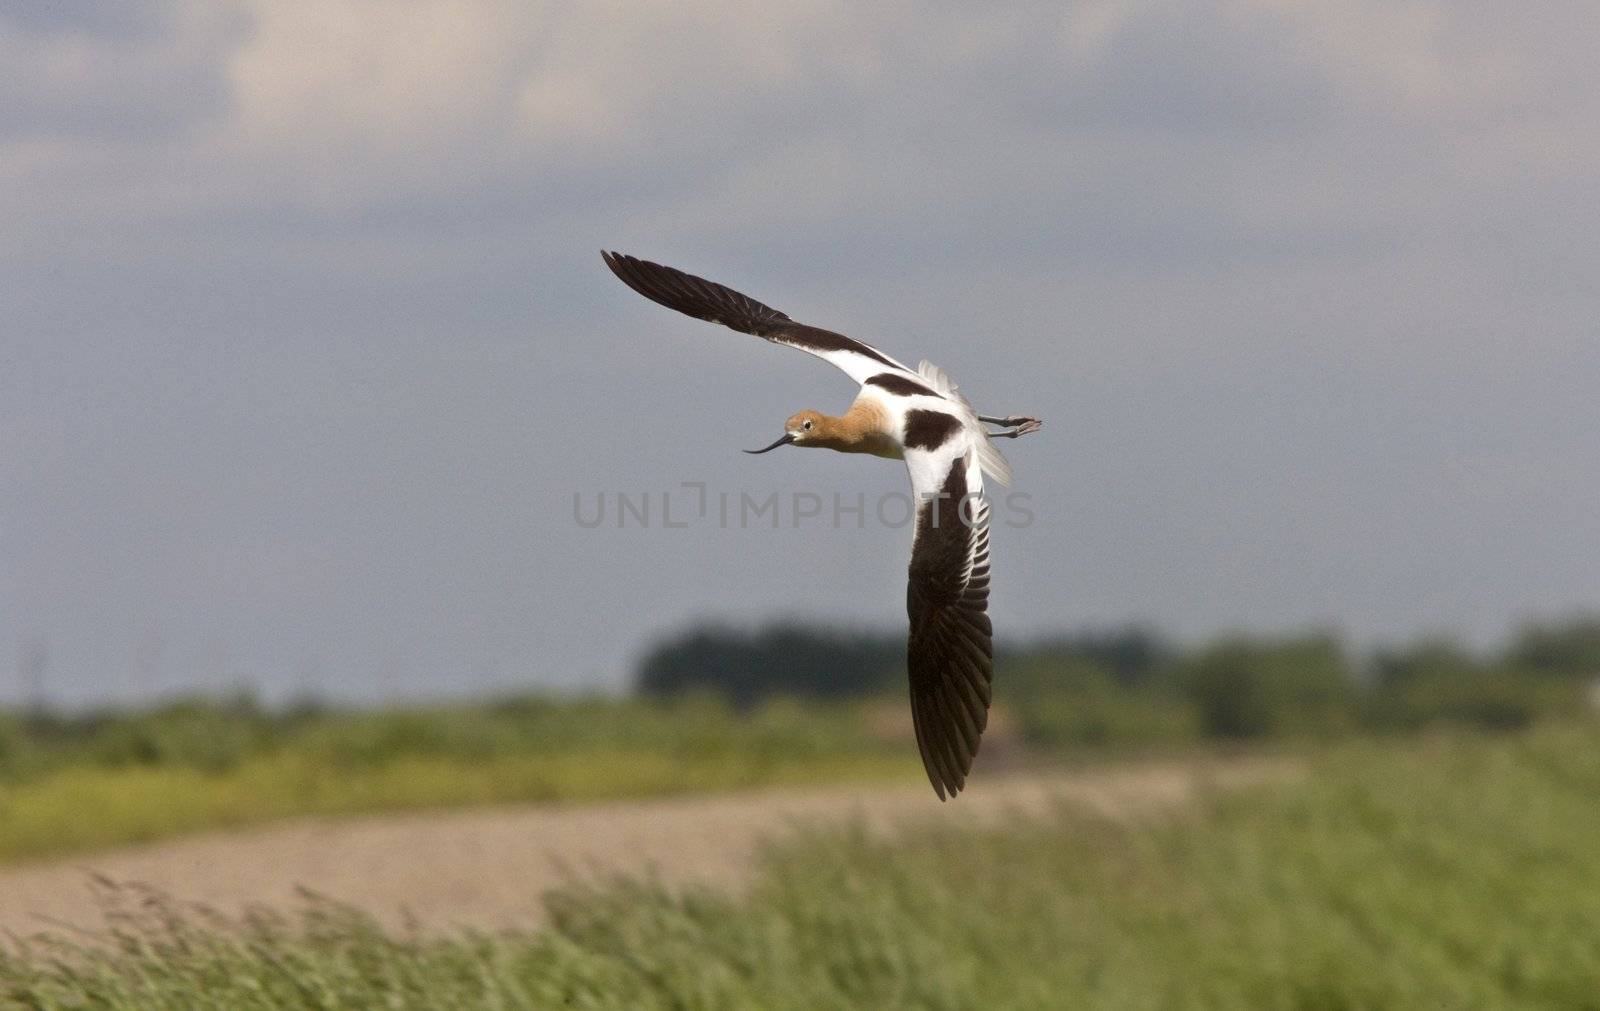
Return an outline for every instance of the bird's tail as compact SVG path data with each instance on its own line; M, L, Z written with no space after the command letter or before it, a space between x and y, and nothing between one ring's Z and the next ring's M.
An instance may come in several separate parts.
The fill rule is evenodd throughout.
M964 422L975 434L975 443L980 469L1003 486L1010 487L1013 476L1011 465L992 440L970 404L958 391L958 387L942 369L926 360L922 360L918 366L917 373L939 393L954 401L961 409Z

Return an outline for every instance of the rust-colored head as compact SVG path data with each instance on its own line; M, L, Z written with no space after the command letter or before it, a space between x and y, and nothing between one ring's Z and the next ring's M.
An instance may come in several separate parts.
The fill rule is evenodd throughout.
M820 437L826 429L827 417L818 411L810 410L803 410L791 416L785 423L785 432L793 436L793 442L797 445L804 445Z
M793 444L798 446L817 445L815 441L823 435L828 417L814 410L803 410L791 416L785 423L785 434L772 444L760 450L746 450L747 453L758 454L768 452L780 446Z

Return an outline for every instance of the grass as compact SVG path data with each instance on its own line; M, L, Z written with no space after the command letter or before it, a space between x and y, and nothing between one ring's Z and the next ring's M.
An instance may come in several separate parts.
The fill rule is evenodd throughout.
M875 709L869 700L773 704L740 715L709 697L659 701L511 699L481 703L354 712L305 707L277 713L243 699L230 702L185 701L148 710L24 716L0 711L0 863L290 817L489 803L573 801L847 779L920 778L902 689ZM1564 625L1532 626L1499 651L1479 656L1448 642L1421 642L1359 661L1333 637L1321 634L1262 639L1232 635L1181 651L1142 631L1045 643L1003 657L996 698L1011 741L1036 756L1117 755L1221 745L1316 747L1360 733L1415 734L1446 725L1509 730L1589 711L1588 684L1600 646L1600 621L1580 620ZM767 637L753 647L739 636L717 648L717 635L689 637L687 666L737 696L749 677L787 670L797 690L810 661L841 652L837 634L788 632ZM992 726L985 741L992 754L1005 731ZM877 652L893 657L900 648L886 639Z
M1571 723L1502 736L1454 734L1419 741L1341 744L1316 759L1305 782L1210 798L1188 815L1136 822L1111 822L1076 811L990 830L921 830L887 843L850 830L794 838L771 853L752 891L742 896L668 891L646 880L571 888L550 898L551 926L545 932L427 939L387 935L356 911L313 902L295 922L265 914L226 927L125 891L110 947L39 942L0 962L0 995L21 1007L616 1008L1215 1008L1600 1008L1600 728Z
M742 717L706 699L663 704L605 701L555 703L512 699L499 703L376 712L270 716L253 710L189 703L142 715L107 717L78 726L13 734L9 752L0 745L0 861L45 856L289 817L496 803L593 800L807 782L920 776L914 747L870 734L860 707L775 704Z

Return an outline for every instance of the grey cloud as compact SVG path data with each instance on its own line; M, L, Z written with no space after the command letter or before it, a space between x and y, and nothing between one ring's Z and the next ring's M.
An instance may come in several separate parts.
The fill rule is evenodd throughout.
M109 142L147 142L174 138L204 122L220 122L227 110L226 44L238 29L220 10L204 18L186 17L178 4L26 4L0 14L0 59L9 67L0 96L0 144L25 140L79 138Z
M93 0L58 0L56 2L14 4L1 16L9 30L33 36L66 36L81 35L119 40L124 42L147 39L169 28L178 3L168 0L130 0L113 4L98 3Z

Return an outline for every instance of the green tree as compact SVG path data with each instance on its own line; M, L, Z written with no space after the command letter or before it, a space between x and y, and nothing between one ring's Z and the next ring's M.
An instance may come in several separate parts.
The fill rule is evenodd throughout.
M708 691L718 694L740 708L748 708L769 697L840 698L880 692L898 684L904 670L905 641L899 636L852 633L782 624L751 633L713 627L695 628L654 648L640 664L636 683L643 694L661 697Z
M1179 664L1174 675L1178 687L1198 708L1202 729L1208 735L1226 738L1253 738L1278 733L1327 733L1345 729L1353 722L1355 695L1354 675L1340 642L1331 635L1320 634L1286 639L1263 639L1234 635L1202 649Z
M1543 675L1558 677L1600 678L1600 616L1586 616L1555 623L1534 623L1526 625L1518 632L1506 656L1508 666Z
M1481 660L1454 639L1437 637L1424 639L1401 647L1381 649L1373 655L1372 667L1378 686L1393 686L1425 680L1471 676L1483 672L1484 666Z

